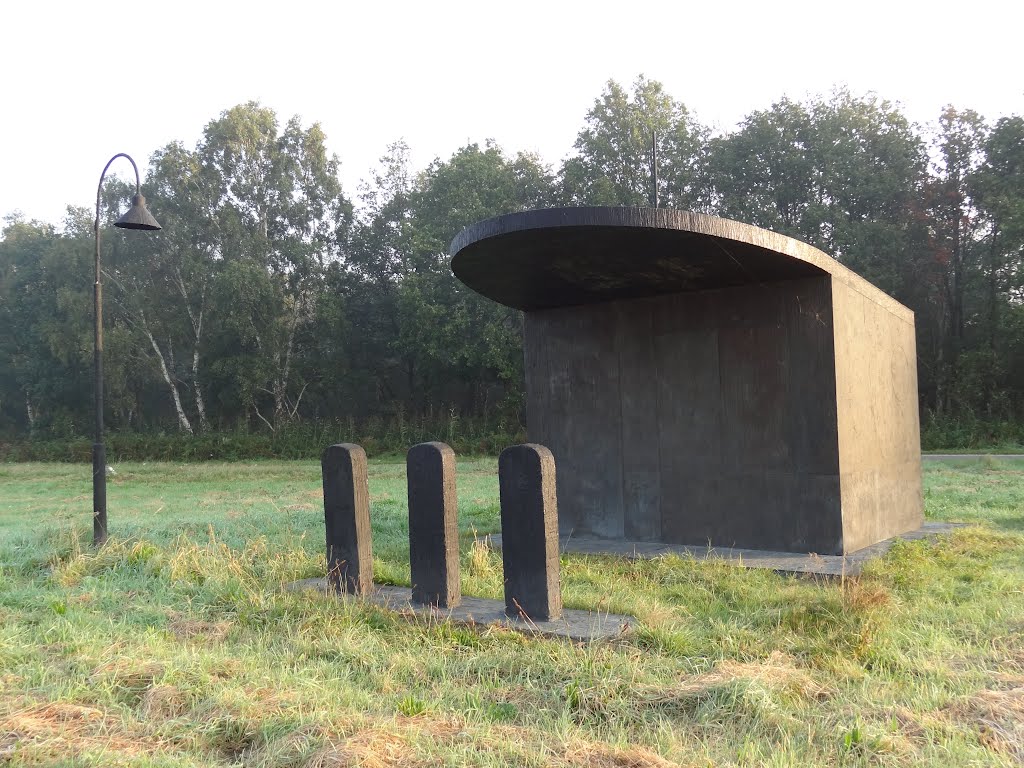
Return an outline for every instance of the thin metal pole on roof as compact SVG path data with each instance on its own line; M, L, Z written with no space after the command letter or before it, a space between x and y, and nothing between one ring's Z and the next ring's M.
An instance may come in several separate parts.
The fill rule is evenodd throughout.
M651 136L652 141L651 164L652 187L651 198L651 206L655 208L659 207L658 190L657 153L657 138L656 131L652 129Z

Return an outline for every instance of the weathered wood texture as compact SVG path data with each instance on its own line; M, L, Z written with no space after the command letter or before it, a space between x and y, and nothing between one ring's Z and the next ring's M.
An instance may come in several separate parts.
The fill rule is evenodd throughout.
M353 594L366 594L373 587L372 551L366 454L360 446L352 444L338 444L327 447L322 457L322 470L326 532L327 582L333 589Z
M407 475L411 577L412 585L411 595L414 602L445 608L456 607L461 600L457 511L455 454L449 446L440 442L428 442L413 446L407 453Z
M529 436L550 447L559 465L558 498L562 534L618 539L830 553L843 548L829 287L827 276L797 281L527 313L526 324L527 423Z
M547 621L559 618L562 612L559 571L558 526L555 462L551 452L542 445L526 444L507 448L499 455L499 482L506 612L510 617L536 621Z

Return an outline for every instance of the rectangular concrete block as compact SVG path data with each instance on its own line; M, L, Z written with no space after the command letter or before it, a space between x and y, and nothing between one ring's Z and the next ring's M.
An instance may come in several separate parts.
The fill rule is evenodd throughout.
M353 594L368 594L373 586L372 553L366 454L360 446L352 444L337 444L327 448L322 457L322 469L326 534L327 575L329 588Z
M411 579L412 586L411 595L413 602L445 608L453 608L461 602L455 463L454 451L442 442L429 442L413 446L407 453L407 475Z
M560 618L562 611L559 570L558 523L554 458L546 447L532 443L506 448L499 457L499 479L506 613L513 618L547 621Z

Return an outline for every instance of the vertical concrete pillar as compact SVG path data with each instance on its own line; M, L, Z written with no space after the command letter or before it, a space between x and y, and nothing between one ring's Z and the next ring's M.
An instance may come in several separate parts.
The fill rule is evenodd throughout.
M435 606L442 608L453 608L461 602L455 468L455 454L449 446L440 442L428 442L412 446L407 455L407 474L412 601Z
M360 446L352 444L337 444L327 448L322 457L322 466L325 518L328 589L353 594L367 594L373 588L372 553L366 454Z
M504 449L499 458L499 482L506 612L510 617L534 620L555 620L562 614L559 573L559 552L555 468L553 455L545 446L534 444L525 444Z

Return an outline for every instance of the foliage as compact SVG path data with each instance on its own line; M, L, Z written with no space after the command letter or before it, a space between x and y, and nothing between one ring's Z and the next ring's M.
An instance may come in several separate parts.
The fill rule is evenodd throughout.
M722 215L787 234L817 246L894 295L905 293L904 285L911 204L924 177L924 144L895 106L872 95L860 98L840 89L829 99L800 104L784 98L767 110L753 112L736 132L713 140L710 165Z
M565 161L561 174L565 197L576 205L643 206L651 204L652 138L658 148L658 196L660 206L703 211L709 205L705 163L705 148L709 132L690 113L686 106L666 93L662 85L641 75L634 81L632 95L614 81L610 81L587 115L585 128L579 133L574 146L576 154Z
M494 456L508 446L524 442L526 436L521 426L496 420L464 418L454 412L411 416L401 413L389 419L374 417L363 420L317 422L309 420L287 424L276 430L205 432L196 436L176 431L156 433L119 432L108 435L105 442L108 462L114 464L125 461L233 461L263 459L318 459L326 446L344 442L357 442L372 456L404 454L413 444L441 439L462 454ZM91 460L91 438L80 437L0 441L0 462L87 462Z
M981 418L970 412L965 413L958 417L940 416L933 411L929 411L924 414L921 425L921 446L924 451L968 452L991 449L1011 453L1017 453L1024 449L1024 423L1014 419L998 420Z
M529 154L509 155L493 142L468 144L417 171L404 141L393 141L352 202L338 182L339 158L328 154L322 128L252 102L228 109L209 123L193 149L174 141L151 156L144 191L164 229L158 233L123 232L110 226L134 190L113 179L102 190L101 230L105 289L105 421L114 434L206 434L201 446L242 435L254 455L310 455L279 450L291 434L333 423L433 423L502 424L500 435L520 432L523 391L521 314L482 298L455 279L448 267L448 245L463 227L491 216L554 205L648 205L652 135L657 142L659 204L735 218L818 245L915 311L924 443L931 447L966 447L1014 439L1024 414L1024 120L1013 115L990 124L973 111L949 106L929 130L910 124L894 102L844 89L798 102L788 98L749 113L734 130L713 133L657 81L639 76L629 88L610 80L584 117L571 154L556 168ZM89 212L71 209L62 228L9 216L0 237L0 399L0 433L19 446L7 455L49 455L49 448L30 448L28 440L86 438L92 422L92 224ZM203 455L182 447L162 449L178 455Z

